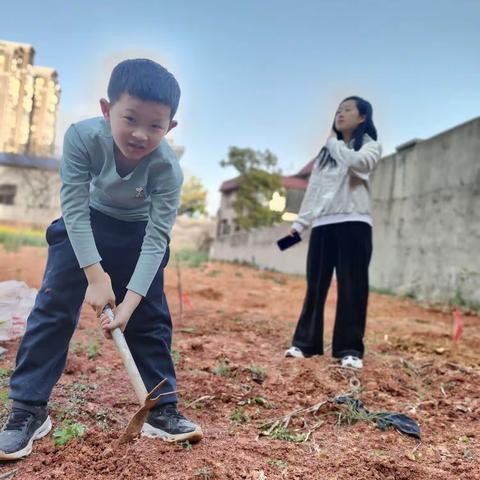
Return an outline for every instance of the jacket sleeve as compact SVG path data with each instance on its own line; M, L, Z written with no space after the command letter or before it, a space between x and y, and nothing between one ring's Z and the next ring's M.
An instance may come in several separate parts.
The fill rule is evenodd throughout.
M149 218L139 257L134 271L126 288L145 297L154 278L160 266L168 245L172 228L175 221L180 199L180 193L183 181L183 175L176 159L170 170L164 173L157 186L151 193L151 205Z
M347 167L352 174L364 180L369 180L369 175L375 168L381 157L382 151L381 144L375 141L370 141L366 143L357 151L348 148L343 141L332 137L327 142L327 147L331 155L337 162L342 164Z
M91 174L91 160L87 150L74 125L71 125L65 134L62 159L60 166L61 188L60 196L62 213L69 238L78 261L81 268L94 264L102 260L96 246L90 222L90 211L89 207Z

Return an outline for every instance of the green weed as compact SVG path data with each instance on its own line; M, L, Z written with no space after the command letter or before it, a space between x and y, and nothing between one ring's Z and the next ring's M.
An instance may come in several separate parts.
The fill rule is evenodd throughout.
M194 476L199 478L202 480L210 480L216 478L215 472L209 467L205 467L201 468L197 468L195 471Z
M243 407L237 407L232 413L230 417L230 418L236 425L244 424L248 423L250 420L250 418Z
M231 377L232 375L232 371L228 363L228 359L221 359L218 365L214 370L214 373L219 376L226 377Z
M259 383L263 383L266 377L266 369L261 366L255 364L251 364L248 368L250 372L252 375L252 380Z
M82 438L86 430L85 425L67 420L61 423L61 426L56 429L53 434L54 443L56 446L60 446L65 445L69 442L74 438Z
M296 433L292 432L286 427L279 425L270 433L270 436L275 439L296 443L300 443L305 441L307 437L305 433Z

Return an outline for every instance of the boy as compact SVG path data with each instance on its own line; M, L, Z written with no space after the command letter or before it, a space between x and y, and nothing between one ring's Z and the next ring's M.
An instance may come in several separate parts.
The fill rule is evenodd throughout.
M121 61L112 72L108 88L109 101L100 99L103 116L72 124L65 134L63 156L60 169L62 217L51 224L46 233L49 250L45 275L17 355L16 366L10 381L12 410L0 436L0 461L22 458L31 452L33 441L46 435L52 427L47 408L48 399L64 368L70 339L78 321L81 304L84 300L93 307L101 321L105 336L109 337L112 329L118 327L122 329L148 392L162 379L167 378L162 392L174 391L176 387L175 372L170 352L172 329L171 319L163 289L163 270L169 258L169 235L175 220L183 177L175 155L163 137L178 124L173 118L179 104L180 90L175 77L159 64L147 59ZM199 441L203 435L200 427L187 420L176 410L176 395L161 397L158 405L150 413L144 426L144 434L172 441ZM110 324L102 312L107 303L114 307L115 319Z

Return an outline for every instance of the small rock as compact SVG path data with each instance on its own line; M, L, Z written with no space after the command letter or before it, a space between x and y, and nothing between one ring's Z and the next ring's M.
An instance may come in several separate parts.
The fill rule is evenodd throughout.
M201 341L195 341L191 343L190 348L195 351L203 351L204 349L203 342Z

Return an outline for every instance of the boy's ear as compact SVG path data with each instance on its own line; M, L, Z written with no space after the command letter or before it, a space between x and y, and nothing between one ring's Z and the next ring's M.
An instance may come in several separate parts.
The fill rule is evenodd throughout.
M101 98L100 101L101 110L105 120L109 121L110 119L110 109L111 105L105 98Z
M176 127L177 127L178 123L176 120L172 120L170 123L170 124L168 128L167 133Z

